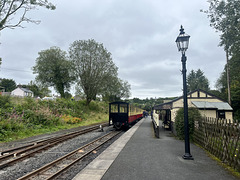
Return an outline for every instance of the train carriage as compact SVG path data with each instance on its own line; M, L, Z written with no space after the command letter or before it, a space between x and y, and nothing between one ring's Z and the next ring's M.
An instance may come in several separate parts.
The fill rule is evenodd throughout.
M113 103L109 103L109 125L113 125L116 129L127 128L131 125L135 123L135 122L143 117L143 110L128 103L124 102L111 102Z

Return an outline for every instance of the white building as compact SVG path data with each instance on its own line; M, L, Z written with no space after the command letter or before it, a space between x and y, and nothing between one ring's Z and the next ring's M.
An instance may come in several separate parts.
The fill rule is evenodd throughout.
M19 87L17 88L11 92L12 97L13 96L26 97L33 97L34 95L32 91L28 89Z

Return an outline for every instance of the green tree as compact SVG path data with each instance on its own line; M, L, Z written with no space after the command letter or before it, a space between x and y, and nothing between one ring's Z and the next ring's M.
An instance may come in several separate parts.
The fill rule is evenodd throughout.
M142 104L142 100L138 98L133 98L132 102L133 100L133 103ZM145 100L148 101L148 98Z
M53 10L56 8L52 3L50 3L46 0L1 0L0 3L0 31L6 28L12 28L10 29L17 27L22 27L21 24L23 22L28 22L39 23L40 21L33 20L30 18L26 16L28 12L39 7L42 7ZM21 15L21 17L19 18L15 18L14 16L19 17L15 15Z
M33 68L33 74L37 74L36 79L37 82L39 82L45 86L53 86L58 93L60 93L61 97L65 98L65 91L68 91L72 82L76 79L72 73L74 69L72 63L68 61L66 56L66 52L57 47L50 47L52 48L39 52L39 56L36 60L36 64Z
M217 30L217 31L221 33L220 38L220 44L222 47L223 45L225 50L229 50L229 52L234 52L237 48L239 51L240 39L240 35L239 37L240 31L239 32L240 26L240 1L238 0L210 0L212 1L207 1L210 3L209 10L205 11L206 14L207 12L208 17L210 20L210 26Z
M70 58L74 65L76 69L75 71L77 78L78 85L80 85L84 92L86 96L87 105L96 98L96 96L103 92L103 90L106 86L106 83L112 82L117 76L117 72L118 68L117 68L112 60L110 51L109 53L106 48L104 48L103 44L97 43L95 40L92 39L88 40L82 40L74 41L71 45L69 51Z
M236 119L240 119L240 110L239 112L240 106L240 76L239 72L240 62L240 52L238 53L234 53L233 55L229 61L229 67L231 80L230 84L232 97L231 95L231 99L232 103L231 106L233 107L234 113L234 118ZM225 66L224 72L221 75L217 81L216 85L215 85L216 87L222 94L225 98L226 100L228 90L226 77L227 75L227 71Z
M222 94L224 94L223 96L225 97L226 95L226 98L223 99L227 99L227 82L225 69L224 72L222 72L220 76L217 80L215 86Z
M5 92L10 92L14 90L15 88L16 90L16 82L12 79L6 79L4 78L0 80L0 86L5 88Z
M225 68L226 73L227 91L229 104L231 105L231 85L230 79L232 78L230 75L229 62L230 56L235 54L235 53L239 54L240 48L240 30L239 32L240 26L240 1L238 0L212 0L208 2L210 3L209 10L205 11L206 14L207 12L208 17L210 20L210 26L212 26L217 31L221 33L220 36L220 46L223 46L226 53L226 70Z
M240 81L238 80L234 80L231 82L232 98L232 105L234 112L233 110L234 114L234 119L238 120L240 123Z
M121 99L124 98L129 98L131 94L130 89L131 91L131 85L127 82L129 81L126 81L119 79L120 83L118 90L119 92L117 96Z
M125 98L129 98L131 93L130 92L131 87L129 83L118 78L117 77L113 77L112 81L107 82L105 87L103 88L103 92L101 94L103 98L103 100L108 101L110 102L122 100L120 99ZM113 79L115 78L115 80Z
M206 91L210 90L209 86L209 82L207 78L204 75L203 70L202 72L199 68L197 71L191 70L191 71L187 77L187 88L188 92L189 92L199 89L206 90Z
M227 101L227 95L226 97L225 93L223 93L218 90L209 90L209 94L210 93L217 97L223 99L221 100Z

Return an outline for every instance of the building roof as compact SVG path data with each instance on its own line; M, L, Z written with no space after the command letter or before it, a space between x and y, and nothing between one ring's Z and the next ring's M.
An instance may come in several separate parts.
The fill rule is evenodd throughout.
M217 99L224 102L220 102L220 104L219 105L216 101L215 103L217 103L215 105L212 101L213 104L207 104L211 102L205 101L201 101L199 105L199 103L196 103L195 107L206 109L210 109L227 110L233 110L229 104L228 103L212 94L200 89L197 89L197 90L190 92L186 95L188 95L188 99L191 99L191 101L196 100L196 101L193 102L198 102L197 100L200 99ZM172 109L173 103L181 99L183 99L183 96L181 96L169 102L164 103L157 105L154 106L153 109ZM191 93L192 94L196 92L201 92L206 94L208 96L204 97L191 97ZM206 104L201 104L204 103Z
M30 93L34 93L32 91L26 88L18 87L17 88L12 91L14 91L18 89L20 89L25 92Z
M192 104L196 106L197 108L202 109L210 109L225 110L233 110L231 106L226 102L214 102L198 101L192 101Z
M215 107L212 103L205 101L192 101L192 104L196 106L197 108L202 109L217 109L217 107Z
M25 88L19 88L25 92L30 93L34 93L30 90Z

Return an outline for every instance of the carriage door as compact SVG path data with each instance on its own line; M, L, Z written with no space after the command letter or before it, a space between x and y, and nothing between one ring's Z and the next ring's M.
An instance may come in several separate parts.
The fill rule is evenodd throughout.
M125 124L128 123L128 104L124 103L123 104L119 104L119 121Z

